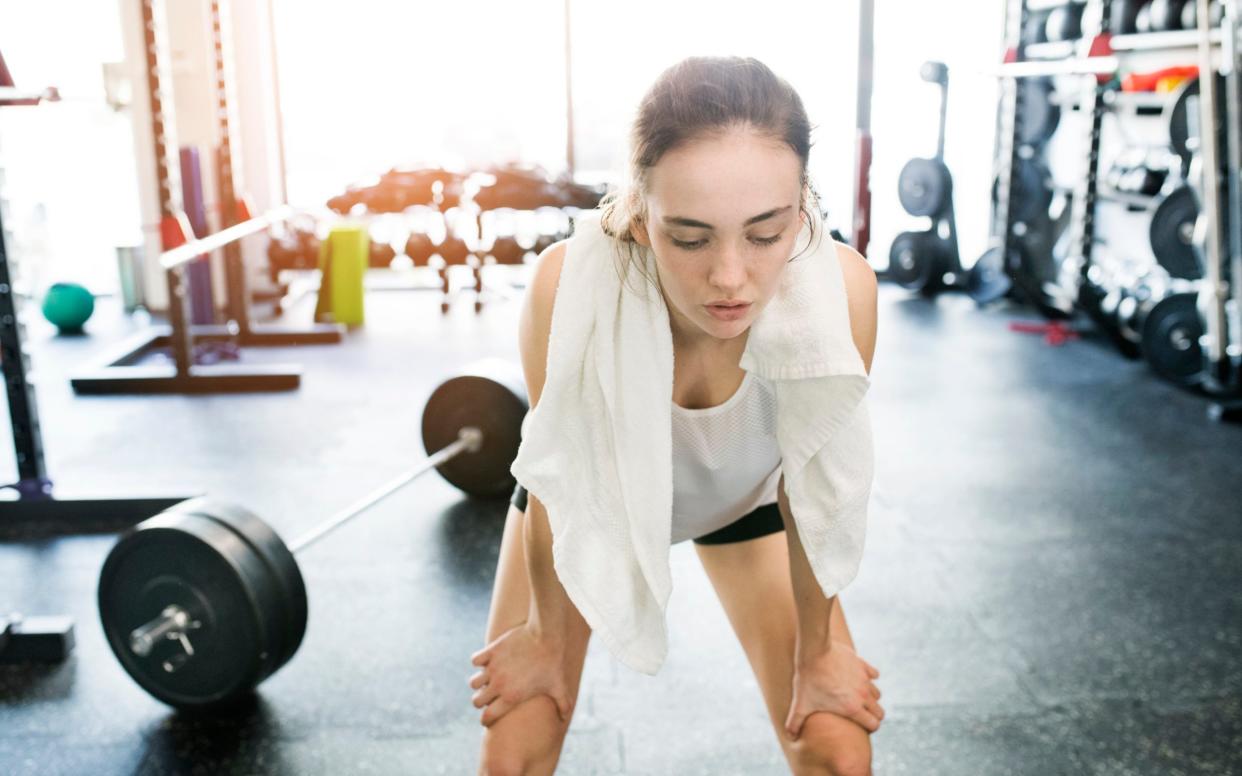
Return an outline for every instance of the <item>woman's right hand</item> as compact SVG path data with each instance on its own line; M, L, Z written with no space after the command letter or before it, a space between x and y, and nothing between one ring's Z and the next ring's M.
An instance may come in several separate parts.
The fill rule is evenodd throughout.
M483 649L473 654L471 662L482 669L470 678L470 687L476 690L472 700L476 708L485 708L479 722L488 728L511 710L528 699L541 694L548 695L555 703L562 722L569 720L573 704L566 675L565 640L541 633L525 621L498 636Z

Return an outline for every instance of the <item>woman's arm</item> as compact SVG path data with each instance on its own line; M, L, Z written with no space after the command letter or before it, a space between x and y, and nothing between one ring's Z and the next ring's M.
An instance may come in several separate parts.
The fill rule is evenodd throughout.
M530 606L527 624L537 635L557 640L563 637L571 617L581 618L555 574L552 552L552 535L545 507L534 494L528 493L523 535L527 570L530 588ZM547 248L539 257L519 320L519 342L531 408L538 403L546 378L546 366L553 305L565 254L565 245L562 241Z
M571 601L555 573L552 552L552 536L545 508L532 494L528 494L528 507L525 518L524 539L526 554L526 562L531 592L528 625L540 638L562 639L567 632L571 618L581 621L581 616Z
M831 648L829 623L836 596L826 599L815 578L792 517L782 475L778 489L778 504L785 524L795 599L798 615L798 630L796 656L799 661L813 659ZM877 283L875 273L857 251L843 244L838 244L838 255L846 285L852 336L869 375L876 339Z

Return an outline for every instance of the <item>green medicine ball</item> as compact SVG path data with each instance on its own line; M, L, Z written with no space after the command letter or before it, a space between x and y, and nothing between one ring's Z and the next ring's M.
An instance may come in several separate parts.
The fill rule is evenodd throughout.
M94 311L94 298L90 291L81 285L70 283L56 283L49 288L42 305L42 311L46 319L56 326L63 332L80 331Z

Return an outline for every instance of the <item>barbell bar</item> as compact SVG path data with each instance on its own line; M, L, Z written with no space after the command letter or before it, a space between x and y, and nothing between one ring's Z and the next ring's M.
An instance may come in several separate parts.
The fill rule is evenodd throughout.
M98 599L106 640L128 674L155 698L177 708L196 709L226 706L244 696L291 659L302 641L309 611L304 581L293 554L305 549L434 468L451 483L471 495L485 497L505 496L516 484L508 470L516 454L528 403L519 367L498 358L473 364L432 391L422 414L423 444L432 453L420 463L318 524L287 546L264 520L243 507L207 497L182 502L124 532L107 557L100 573Z

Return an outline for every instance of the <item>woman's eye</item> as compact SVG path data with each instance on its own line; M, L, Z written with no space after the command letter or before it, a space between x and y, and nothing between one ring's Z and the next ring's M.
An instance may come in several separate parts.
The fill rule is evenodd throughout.
M690 242L678 240L675 238L670 238L674 245L681 249L690 250L694 250L699 248L707 242L704 239ZM772 245L779 241L782 235L778 234L767 238L753 238L754 243L764 246Z

